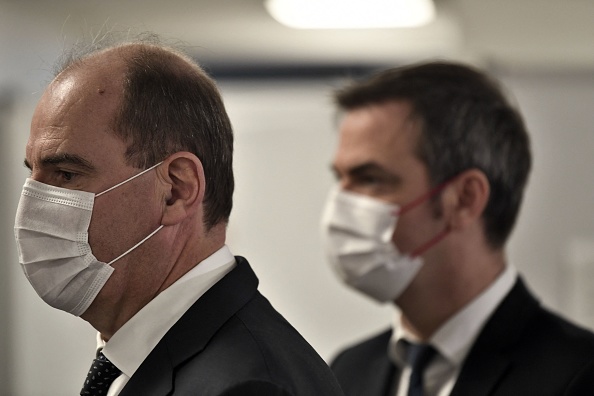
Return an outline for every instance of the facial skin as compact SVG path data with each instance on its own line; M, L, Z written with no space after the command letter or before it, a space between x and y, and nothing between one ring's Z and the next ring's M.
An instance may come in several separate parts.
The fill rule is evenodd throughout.
M343 119L340 128L340 138L333 165L336 176L342 189L372 197L387 202L403 206L425 194L431 189L426 167L415 155L416 143L419 135L417 123L409 118L410 108L405 103L390 102L386 104L369 106L348 112ZM424 244L444 229L444 223L436 218L432 203L428 200L408 211L399 218L393 240L400 251L408 253L412 252Z
M426 339L448 318L487 286L502 270L504 262L502 252L493 252L487 246L482 229L481 213L487 201L489 191L487 178L480 171L470 170L462 173L445 186L435 201L428 199L407 211L399 217L393 240L398 249L405 254L413 252L440 234L447 233L443 239L421 254L424 264L414 280L395 302L403 312L403 324L422 339ZM333 168L340 188L401 206L406 205L431 191L432 187L426 167L416 155L416 147L420 134L419 123L410 117L411 108L406 102L390 101L350 110L346 113L340 125L340 138L333 162Z
M213 230L213 239L209 242L201 229L204 176L200 161L190 153L175 153L156 168L101 196L96 198L89 228L89 240L93 253L98 260L108 262L119 256L163 224L164 228L132 252L113 264L114 272L89 308L81 317L98 329L106 340L132 316L160 292L224 243L224 234ZM52 82L42 97L34 113L25 161L34 180L60 187L99 193L142 171L129 165L125 161L126 144L109 127L122 98L121 77L125 67L120 57L108 53L89 61L83 67L67 72Z

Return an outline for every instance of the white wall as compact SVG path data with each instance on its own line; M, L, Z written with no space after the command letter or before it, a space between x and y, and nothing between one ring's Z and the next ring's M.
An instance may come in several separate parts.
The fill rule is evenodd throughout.
M530 282L549 306L566 313L589 327L594 329L594 320L579 316L579 307L574 306L576 289L575 278L579 259L574 258L586 244L594 241L594 213L591 208L594 201L594 117L594 71L546 73L524 71L504 74L505 83L513 90L522 110L526 115L527 124L531 132L534 155L534 167L521 216L510 246L511 257L527 276ZM594 278L581 280L590 284L590 289L594 289ZM594 266L594 259L589 263Z
M10 135L4 136L2 144L10 148L7 152L8 179L0 181L3 185L2 200L10 209L10 216L0 219L0 224L4 235L10 235L10 239L2 241L5 245L2 249L5 268L9 279L10 303L9 331L8 336L11 357L8 362L13 389L2 393L5 384L0 386L0 394L19 396L45 396L65 394L78 394L80 386L85 377L94 353L93 349L94 331L83 321L70 315L50 308L36 294L24 276L18 263L12 228L19 196L28 171L23 165L24 149L26 143L31 115L38 95L23 94L18 96ZM80 383L75 386L69 382L71 378ZM9 318L1 317L3 321Z
M391 321L391 308L378 305L344 288L336 281L324 260L319 238L319 218L327 191L333 182L328 168L336 141L329 92L339 81L313 80L309 81L222 82L221 86L236 133L235 166L237 185L228 241L233 252L248 258L260 277L262 291L272 302L302 333L325 358L330 358L339 347L382 328ZM591 209L594 193L591 173L594 168L594 113L591 109L594 98L594 73L568 74L508 73L501 74L516 95L532 133L535 163L523 211L510 247L510 257L544 301L557 310L575 313L565 297L572 287L568 280L569 245L577 238L591 238L594 234L594 221ZM20 271L12 239L13 218L21 187L28 172L21 166L32 110L39 93L31 95L31 88L21 88L17 96L9 133L0 136L2 148L1 196L5 210L0 221L2 277L8 280L9 292L0 295L9 304L1 304L0 321L9 326L2 336L10 348L0 353L9 356L8 364L0 365L1 377L12 381L0 383L0 395L33 396L77 394L93 354L95 332L83 321L48 307L38 298Z
M9 265L0 265L0 384L7 384L11 376L9 370L9 363L6 362L10 360L9 348L11 344L8 334L10 330L10 325L11 295L10 288ZM5 144L2 137L9 133L13 107L14 102L14 98L11 92L5 89L0 91L0 182L5 181L10 173L11 163L9 155L9 145ZM8 241L13 237L9 227L3 227L2 219L6 219L11 216L12 206L6 204L5 194L2 194L2 205L0 205L0 252L2 252L2 258L0 263L4 264L9 255L4 247L4 241Z
M347 290L338 283L325 261L320 240L319 220L328 190L333 182L330 166L335 143L334 114L330 93L335 81L321 81L274 82L268 85L232 83L221 85L236 134L236 155L235 169L237 180L234 213L231 218L229 243L235 254L245 255L256 269L261 281L261 290L270 297L273 303L303 334L325 358L330 358L340 344L374 330L390 320L389 308L374 303Z

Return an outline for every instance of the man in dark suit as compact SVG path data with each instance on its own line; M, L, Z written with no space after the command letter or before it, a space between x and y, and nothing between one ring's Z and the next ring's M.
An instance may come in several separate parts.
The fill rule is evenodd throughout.
M39 295L52 306L83 318L98 330L98 353L80 395L322 395L342 395L333 373L315 351L257 290L258 280L245 259L233 256L224 241L232 204L233 182L232 160L233 140L231 125L215 83L188 56L150 40L117 44L71 57L45 91L34 113L25 162L32 172L24 187L15 222L15 233L24 272Z
M398 309L393 328L340 352L331 365L347 396L456 395L533 395L594 394L591 377L594 358L594 335L541 307L505 256L505 244L516 220L531 166L529 139L520 114L511 106L494 80L475 68L450 62L433 62L383 71L339 91L335 98L343 113L338 147L332 164L339 184L329 198L323 221L329 260L342 282L380 302L393 302Z

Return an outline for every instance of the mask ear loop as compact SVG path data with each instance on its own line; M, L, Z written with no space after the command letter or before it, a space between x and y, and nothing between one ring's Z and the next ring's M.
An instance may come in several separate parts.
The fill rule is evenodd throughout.
M422 245L418 248L413 251L410 255L413 259L414 258L422 254L430 248L435 245L443 239L450 232L450 228L446 227L445 229L440 232L426 243Z
M127 179L113 186L102 192L95 195L95 198L100 196L128 182L148 172L163 163L162 161L150 167ZM123 257L128 254L142 244L164 227L161 224L160 226L139 242L123 253L106 264L111 265L115 262Z
M424 194L397 209L394 213L397 217L419 205L428 199L438 194L449 184L456 178L454 177L446 180Z
M120 186L142 175L155 168L164 162L162 161L156 164L125 180L95 195L96 198Z
M410 210L424 202L426 200L438 194L458 176L454 176L441 183L432 189L405 205L397 209L393 215L400 216ZM410 255L413 259L414 258L422 254L440 241L450 232L450 228L448 226L430 240L413 251Z
M143 239L132 247L123 253L119 256L112 260L108 263L107 264L111 266L112 264L126 255L135 249L146 241L159 231L163 226L164 225L160 225L160 226Z

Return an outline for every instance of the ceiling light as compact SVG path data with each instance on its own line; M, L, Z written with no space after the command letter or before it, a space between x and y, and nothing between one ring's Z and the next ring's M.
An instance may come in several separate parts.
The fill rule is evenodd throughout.
M270 14L279 22L289 27L301 29L350 29L373 28L415 27L424 25L432 21L435 16L435 8L432 0L265 0L265 6Z

